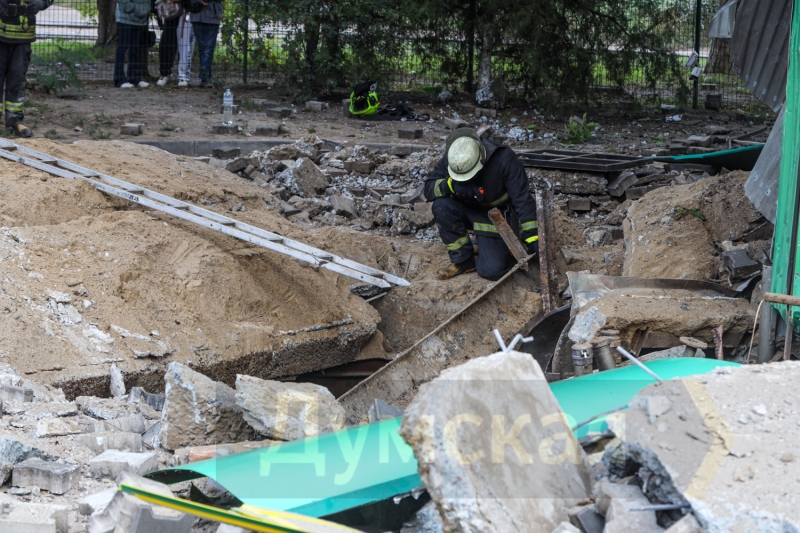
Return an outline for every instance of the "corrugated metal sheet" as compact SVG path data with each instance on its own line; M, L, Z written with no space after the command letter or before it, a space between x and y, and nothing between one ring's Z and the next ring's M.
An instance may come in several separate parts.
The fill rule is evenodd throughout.
M775 223L777 210L777 201L782 145L783 119L783 111L781 110L762 152L744 187L746 196L753 204L770 222Z
M731 45L731 59L734 71L758 99L777 112L785 101L788 66L788 53L792 8L793 0L739 0Z

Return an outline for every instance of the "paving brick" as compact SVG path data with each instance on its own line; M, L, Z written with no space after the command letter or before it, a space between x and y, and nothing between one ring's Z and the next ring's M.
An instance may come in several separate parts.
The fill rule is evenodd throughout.
M570 212L586 212L591 210L591 200L588 198L571 198L568 202L568 208Z
M89 516L95 512L104 510L118 491L118 488L110 488L99 492L86 496L78 502L80 515Z
M643 197L650 189L647 187L633 187L625 190L625 195L627 200L637 200Z
M728 271L729 275L734 279L744 278L760 271L761 265L749 257L746 251L741 249L721 253L722 264L723 268Z
M705 135L694 135L687 138L688 145L694 146L709 147L713 144L713 137Z
M45 418L36 422L35 436L39 438L46 438L86 433L89 429L88 425L81 424L75 420L63 418Z
M308 110L318 112L323 110L326 106L327 105L323 102L315 101L310 101L306 102L305 107Z
M213 157L220 159L230 159L238 157L241 155L241 149L237 147L237 148L228 149L216 148L212 150Z
M443 120L444 126L449 129L453 130L464 127L469 127L469 123L466 122L460 119L456 119L445 117Z
M249 164L248 159L244 158L238 158L228 163L225 168L230 172L236 173L245 169Z
M17 403L32 402L34 394L32 389L27 389L20 387L0 384L0 400L7 402L15 402Z
M89 433L75 436L75 442L85 446L90 449L96 454L100 454L110 449L137 453L142 451L142 434L129 432L108 432L106 433Z
M38 504L15 501L14 502L0 501L0 530L4 533L68 533L68 507L64 505Z
M89 461L89 471L94 476L115 479L123 472L133 473L141 476L158 468L158 461L157 454L153 452L141 453L130 453L113 450L108 450Z
M398 129L398 137L402 139L410 139L410 140L422 138L424 134L424 130L420 128L418 129Z
M137 136L143 133L144 128L144 124L130 123L126 123L121 126L120 134L125 135Z
M349 110L350 106L350 100L348 99L343 99L342 102L343 115L348 118L353 116L350 112Z
M345 169L349 172L353 172L365 174L368 174L374 171L376 165L371 161L345 161L344 164Z
M642 156L646 157L661 156L669 156L672 152L668 149L642 149Z
M691 146L687 148L686 153L691 154L700 154L711 153L717 151L713 148L709 148L697 146Z
M475 116L481 118L479 117L496 118L497 116L497 110L495 109L480 108L476 108L474 112Z
M12 486L19 487L36 487L54 494L64 494L78 484L81 476L80 466L75 464L63 464L34 458L22 462L15 465L12 471Z
M235 125L224 125L226 124L218 124L212 125L211 129L213 134L223 134L230 135L238 133L238 127Z
M476 109L476 106L472 104L461 104L459 108L462 113L469 114L474 114Z
M261 108L271 108L278 107L279 103L275 101L264 99L254 98L249 101L255 106Z
M389 151L391 155L401 156L399 157L410 155L415 152L419 150L419 148L413 145L396 145L391 147Z
M635 173L626 171L624 171L607 185L607 192L613 197L619 197L631 186L635 184L638 178Z
M280 130L279 126L273 126L261 125L256 127L255 135L260 136L272 137L276 137L280 135Z
M288 118L292 113L290 109L281 107L277 107L273 108L268 108L263 110L268 118L279 119L277 120Z

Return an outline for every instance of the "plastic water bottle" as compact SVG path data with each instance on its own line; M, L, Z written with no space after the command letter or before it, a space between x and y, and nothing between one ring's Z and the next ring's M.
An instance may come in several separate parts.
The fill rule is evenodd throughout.
M230 89L231 88L227 88L223 96L223 124L229 126L233 124L233 95Z

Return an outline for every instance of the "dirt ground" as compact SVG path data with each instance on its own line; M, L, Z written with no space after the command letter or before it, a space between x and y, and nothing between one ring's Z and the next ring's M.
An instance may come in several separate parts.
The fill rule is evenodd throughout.
M62 97L34 91L28 96L27 121L37 135L64 141L83 139L97 140L127 138L120 135L119 125L126 122L145 123L145 131L135 140L180 140L226 138L211 133L211 126L221 120L221 91L214 89L178 88L174 85L125 90L99 84L87 86L84 91L69 91ZM431 97L405 93L392 93L382 96L382 103L407 100L416 113L429 113L433 122L379 122L344 118L340 98L328 100L329 107L320 113L307 111L301 106L293 106L287 93L279 89L256 85L251 88L234 87L234 97L243 101L234 122L243 129L239 136L248 137L260 125L279 125L279 121L269 119L251 100L255 98L269 100L291 109L293 114L282 122L284 139L294 139L313 133L324 139L343 141L398 143L398 128L423 127L424 137L410 142L423 145L439 143L449 130L444 127L442 117L461 118L469 122L481 123L468 113L459 113L462 98L446 103L435 102ZM644 148L665 148L672 138L730 130L731 135L754 131L762 126L732 120L733 113L687 109L681 122L667 123L658 109L645 109L628 116L613 108L588 110L588 119L601 125L596 138L586 145L575 145L570 149L622 153L638 153ZM508 140L508 145L531 148L559 145L554 135L562 136L569 115L559 116L520 102L498 111L497 120L483 119L483 123L491 122L501 136L513 128L535 127L535 141ZM764 141L766 132L750 140Z

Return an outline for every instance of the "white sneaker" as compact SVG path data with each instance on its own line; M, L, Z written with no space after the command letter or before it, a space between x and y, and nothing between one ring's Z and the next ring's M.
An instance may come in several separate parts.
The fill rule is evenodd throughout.
M149 87L149 83L144 81L140 81L138 84L138 87L143 88Z
M176 85L179 87L188 87L188 80L179 80L178 84Z
M121 87L118 88L126 89L133 88L134 86L133 84L126 82L119 86Z
M169 76L161 76L157 82L157 85L162 87L166 85L167 84L169 80Z

